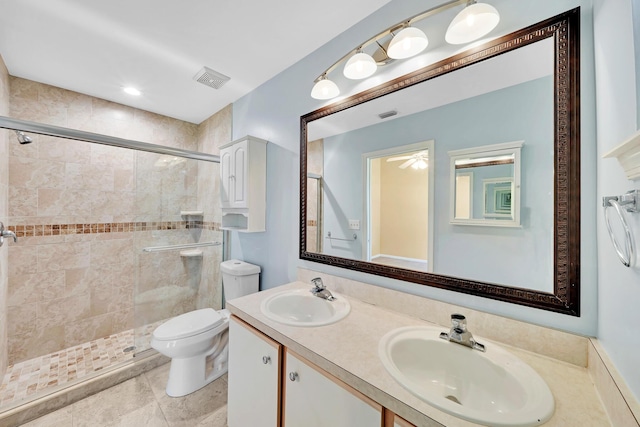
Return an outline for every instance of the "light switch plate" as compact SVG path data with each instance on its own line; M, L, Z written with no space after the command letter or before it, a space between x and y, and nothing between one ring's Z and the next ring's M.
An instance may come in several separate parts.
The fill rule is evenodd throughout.
M349 220L349 229L354 230L359 230L360 228L360 220Z

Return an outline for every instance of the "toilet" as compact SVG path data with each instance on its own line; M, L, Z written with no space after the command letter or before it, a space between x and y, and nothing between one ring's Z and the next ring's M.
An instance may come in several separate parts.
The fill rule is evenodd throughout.
M175 397L185 396L203 387L227 372L228 366L228 328L230 312L225 309L218 311L211 308L205 308L182 314L165 322L154 330L151 341L151 346L160 353L171 358L169 377L166 389L167 396ZM238 260L229 260L221 263L222 279L225 300L229 300L253 293L258 292L260 267Z

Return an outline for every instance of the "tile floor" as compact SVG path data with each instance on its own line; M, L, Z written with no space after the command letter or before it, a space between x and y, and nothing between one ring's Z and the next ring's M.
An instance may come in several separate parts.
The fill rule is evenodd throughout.
M170 364L168 363L139 376L89 397L23 425L23 427L191 427L226 427L227 389L227 379L226 375L194 393L178 399L166 396L165 389Z

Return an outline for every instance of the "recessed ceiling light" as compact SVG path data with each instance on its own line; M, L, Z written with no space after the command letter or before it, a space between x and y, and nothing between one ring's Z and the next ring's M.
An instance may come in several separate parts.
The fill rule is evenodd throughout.
M133 87L124 87L123 90L128 94L135 96L140 96L141 94L141 92L137 89Z

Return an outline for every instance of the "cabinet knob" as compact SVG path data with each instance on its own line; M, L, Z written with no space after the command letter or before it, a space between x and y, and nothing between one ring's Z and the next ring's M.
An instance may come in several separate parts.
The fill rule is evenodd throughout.
M297 372L290 372L289 375L289 380L293 382L297 380L299 376Z
M271 357L269 356L263 356L262 359L263 364L269 364L271 361Z

